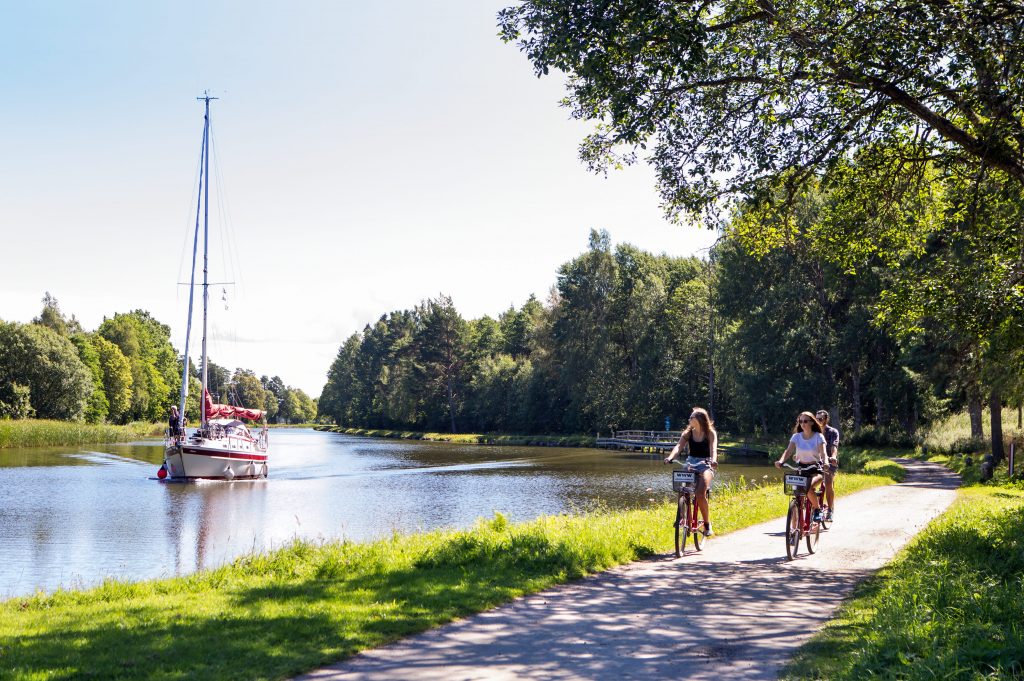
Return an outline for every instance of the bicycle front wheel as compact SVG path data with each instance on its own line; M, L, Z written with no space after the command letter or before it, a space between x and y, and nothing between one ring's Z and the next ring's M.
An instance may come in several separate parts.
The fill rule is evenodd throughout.
M797 556L801 534L801 521L799 507L795 500L790 502L789 509L787 516L785 535L787 559L792 560Z
M674 525L675 543L675 555L677 558L682 556L682 551L685 544L685 534L688 529L688 520L685 509L688 509L684 494L679 494L677 504L677 512Z
M680 502L682 507L681 514L681 527L682 535L681 540L682 546L684 553L687 540L691 535L691 521L692 505L688 496L682 496Z

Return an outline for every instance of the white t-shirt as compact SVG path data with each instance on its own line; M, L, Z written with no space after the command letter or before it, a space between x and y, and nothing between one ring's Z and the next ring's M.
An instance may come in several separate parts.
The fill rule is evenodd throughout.
M797 464L807 465L815 463L819 461L818 452L820 445L825 445L826 441L824 437L821 433L813 432L811 438L804 439L802 432L792 434L790 442L795 444L796 450L794 455L794 459Z

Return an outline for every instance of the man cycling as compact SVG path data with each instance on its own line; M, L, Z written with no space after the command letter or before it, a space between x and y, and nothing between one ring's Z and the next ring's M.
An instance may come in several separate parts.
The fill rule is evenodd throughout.
M834 496L834 478L838 470L838 448L840 440L840 434L837 429L829 425L829 413L825 410L820 410L816 413L816 417L821 424L826 442L826 464L824 468L824 483L826 499L828 509L825 520L832 521L835 501Z

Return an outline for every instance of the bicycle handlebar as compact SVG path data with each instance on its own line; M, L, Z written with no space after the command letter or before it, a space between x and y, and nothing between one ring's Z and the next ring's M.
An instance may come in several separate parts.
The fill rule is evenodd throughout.
M674 459L670 462L663 462L666 463L671 463L679 466L683 468L688 468L685 461L681 461L678 459ZM714 469L717 469L718 465L718 461L709 461L709 465Z

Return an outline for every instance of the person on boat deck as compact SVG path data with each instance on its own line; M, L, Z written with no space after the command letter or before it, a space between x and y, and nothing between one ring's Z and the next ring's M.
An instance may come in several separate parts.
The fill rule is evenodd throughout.
M177 437L181 435L181 423L177 406L172 405L170 408L170 418L169 416L170 433L172 437Z

